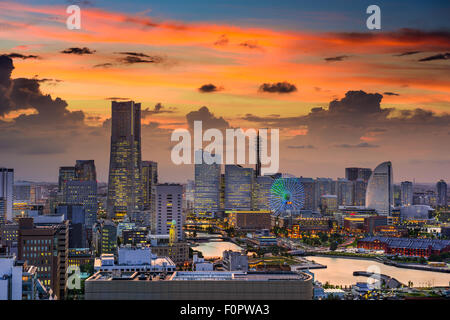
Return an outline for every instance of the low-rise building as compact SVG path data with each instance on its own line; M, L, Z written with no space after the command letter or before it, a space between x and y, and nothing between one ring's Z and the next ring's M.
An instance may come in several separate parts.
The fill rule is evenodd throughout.
M227 250L223 252L223 265L226 271L248 271L248 256L239 252L235 251Z

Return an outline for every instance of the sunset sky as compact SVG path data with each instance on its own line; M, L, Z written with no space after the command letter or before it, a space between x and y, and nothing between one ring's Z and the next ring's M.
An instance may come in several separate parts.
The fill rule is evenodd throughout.
M142 103L143 115L142 145L143 159L158 161L161 181L182 182L193 177L192 166L174 166L170 159L170 133L177 128L188 128L192 119L204 120L204 127L279 128L281 137L280 171L308 177L343 177L345 166L373 167L384 161L393 161L394 181L436 182L439 178L450 179L450 1L376 1L381 9L381 30L368 30L366 9L373 1L266 1L262 0L106 1L61 1L0 1L0 54L11 57L14 69L7 58L0 59L0 166L15 168L16 179L56 182L59 166L73 165L76 159L95 159L100 182L106 182L108 173L111 100L132 100ZM75 3L81 7L81 30L68 30L66 7Z

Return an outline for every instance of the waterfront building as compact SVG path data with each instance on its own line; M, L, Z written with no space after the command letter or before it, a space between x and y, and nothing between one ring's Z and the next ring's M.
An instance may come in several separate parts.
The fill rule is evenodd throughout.
M316 203L315 198L315 184L314 179L310 178L301 177L297 180L303 185L304 195L305 195L303 209L308 210L314 210L316 209L315 204Z
M393 171L391 162L384 162L376 167L371 176L369 180L366 195L366 207L374 209L381 215L390 216L393 204Z
M111 144L108 185L107 206L107 210L108 218L120 221L130 212L142 209L142 181L141 134L141 105L132 101L124 102L120 102L112 101L111 134Z
M255 211L236 210L232 210L226 212L228 216L228 224L232 227L236 229L245 230L249 230L270 229L271 225L271 211L267 210Z

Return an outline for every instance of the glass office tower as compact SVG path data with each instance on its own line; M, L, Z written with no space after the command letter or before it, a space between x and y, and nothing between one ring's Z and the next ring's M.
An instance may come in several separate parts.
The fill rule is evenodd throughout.
M366 194L366 208L374 209L381 215L391 216L391 209L393 205L393 171L391 162L384 162L377 166L373 172L369 180L367 189Z

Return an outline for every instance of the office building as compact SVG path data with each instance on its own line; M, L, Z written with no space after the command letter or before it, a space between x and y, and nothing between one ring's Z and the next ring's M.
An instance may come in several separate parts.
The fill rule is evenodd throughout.
M198 150L195 154L196 163L194 168L195 172L194 210L194 212L199 215L206 214L214 216L220 209L220 190L221 168L219 163L206 164L203 160L204 155L206 152L202 150Z
M239 165L225 165L225 210L236 210L245 211L252 210L253 206L253 201L254 171L252 168L245 168Z
M353 205L354 202L353 197L354 183L351 181L347 179L343 179L339 178L335 183L336 184L336 188L337 200L339 206L349 206Z
M361 179L367 183L369 180L372 173L372 170L369 168L361 168L353 167L349 168L345 168L345 178L351 181L354 181L358 179Z
M403 181L405 182L401 182L401 205L404 206L409 206L413 204L413 186L412 182L408 181Z
M155 197L156 190L155 189L158 182L157 163L152 161L142 161L142 177L143 189L142 188L143 195L143 206L144 210L156 209L152 206L154 205Z
M353 205L358 206L365 206L365 201L367 185L367 182L360 178L359 178L353 181L353 197L354 201Z
M170 234L170 229L174 223L176 224L178 240L182 240L184 237L183 229L184 219L182 212L182 185L178 184L158 184L156 187L156 212L154 224L153 226L154 234L161 235Z
M240 252L229 250L225 250L227 251L223 251L223 258L222 256L223 265L226 271L248 271L248 257L247 255Z
M335 191L334 185L335 185L332 179L328 178L316 178L314 183L315 191L314 200L315 198L314 210L320 207L321 203L321 197L324 195L335 195L334 189Z
M305 196L303 209L308 210L314 210L316 209L315 204L315 186L314 179L310 178L301 177L297 180L303 185L304 194Z
M0 168L0 199L3 199L1 206L3 207L3 215L4 216L0 217L1 221L0 222L6 223L6 221L12 221L13 215L13 195L14 173L14 169L4 168Z
M269 199L272 185L274 181L273 176L257 176L255 180L254 190L253 199L254 197L253 206L253 210L270 210L269 203Z
M76 160L75 169L75 175L77 180L80 181L97 181L96 169L94 160Z
M61 202L65 201L67 188L66 189L67 182L72 181L76 179L75 167L71 166L64 166L59 168L58 185L58 193L59 201Z
M156 254L159 257L168 257L174 262L178 265L182 265L189 260L189 243L185 242L170 242L170 238L169 235L149 235L149 241L150 239L152 253Z
M58 215L63 215L65 220L69 220L69 248L86 248L87 244L86 215L84 207L81 205L63 204L59 204L56 211Z
M130 212L142 209L142 185L141 131L141 105L132 101L124 102L120 102L112 101L112 107L111 130L111 143L109 173L107 203L107 210L108 218L120 221Z
M98 201L97 196L97 182L89 180L74 180L66 182L66 190L65 194L66 196L63 203L68 204L77 205L81 205L84 207L86 214L86 219L85 223L87 228L91 229L94 224L97 220Z
M115 224L111 221L107 220L101 220L94 225L93 232L93 243L95 251L98 255L105 254L115 254L117 247L117 228Z
M327 194L321 196L321 202L320 209L321 207L321 212L325 214L331 214L337 211L338 209L338 199L336 195L327 195Z
M51 288L53 292L59 299L63 299L67 290L66 284L67 276L66 272L68 264L68 252L69 238L68 236L69 222L62 219L49 217L48 219L43 219L35 224L32 218L23 218L19 219L18 245L18 259L27 261L27 263L37 267L37 276L46 288Z
M271 211L250 211L236 210L232 210L227 212L228 216L228 221L229 225L236 229L244 230L248 230L271 229Z
M374 209L381 215L385 215L390 216L393 203L393 171L391 162L384 162L377 166L373 172L369 180L367 189L366 194L366 207Z
M34 203L36 199L32 199L31 195L32 193L32 187L31 183L27 182L15 182L13 186L13 197L14 201L25 202L30 203Z
M440 206L445 207L448 205L447 192L447 185L445 181L444 180L440 180L437 184L436 186L437 188L437 205Z

